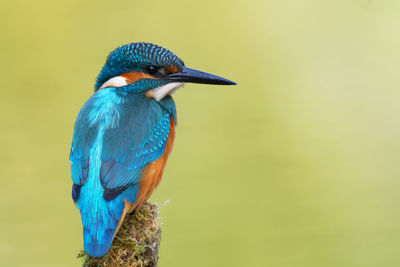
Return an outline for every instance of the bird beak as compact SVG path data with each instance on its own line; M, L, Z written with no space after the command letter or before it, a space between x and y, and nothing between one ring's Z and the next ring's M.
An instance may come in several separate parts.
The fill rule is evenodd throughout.
M197 83L206 84L227 85L236 85L236 83L227 79L220 77L207 73L189 68L185 67L184 66L181 72L174 73L169 75L168 78L171 82L182 82Z

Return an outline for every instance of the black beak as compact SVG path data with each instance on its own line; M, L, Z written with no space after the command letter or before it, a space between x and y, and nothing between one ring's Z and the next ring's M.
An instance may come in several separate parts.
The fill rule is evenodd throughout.
M173 82L182 82L197 83L206 84L227 85L236 85L236 83L234 82L221 77L216 76L211 74L196 70L185 67L183 67L182 71L177 73L170 74L167 78Z

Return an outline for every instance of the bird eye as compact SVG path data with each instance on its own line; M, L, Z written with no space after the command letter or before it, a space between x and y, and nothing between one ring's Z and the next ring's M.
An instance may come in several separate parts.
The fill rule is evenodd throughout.
M146 72L152 75L156 73L159 69L159 67L151 65L145 67L146 71Z

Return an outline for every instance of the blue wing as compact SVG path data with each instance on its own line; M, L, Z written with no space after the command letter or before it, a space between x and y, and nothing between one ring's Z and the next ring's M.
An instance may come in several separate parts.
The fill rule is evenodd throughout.
M161 157L164 151L169 132L171 118L176 119L175 105L171 97L164 98L161 102L157 102L142 95L138 94L124 96L125 100L117 103L117 107L113 107L112 112L117 111L117 114L113 114L115 121L112 127L105 127L103 134L103 139L101 155L101 164L99 177L104 190L103 196L107 200L111 200L117 196L132 184L136 184L141 179L141 170L149 163ZM96 100L89 100L83 107L78 116L74 131L74 136L71 148L70 163L71 161L71 175L74 183L73 194L74 201L79 197L79 190L81 185L85 183L90 165L90 161L89 156L91 148L99 131L99 127L102 127L101 123L96 124L90 121L90 114L98 105L92 102Z
M145 97L133 97L121 110L120 114L119 127L104 131L103 146L103 150L101 156L102 163L100 171L100 179L105 190L104 197L108 200L113 198L128 187L129 185L137 183L141 177L141 171L146 165L162 156L164 151L169 132L170 126L171 115L169 111L165 109L156 102Z
M74 130L73 139L70 152L71 176L74 184L78 185L82 185L86 180L88 175L89 165L89 155L91 147L92 147L98 133L98 125L90 127L88 118L92 105L93 100L91 98L84 104L80 111L78 115L75 123Z

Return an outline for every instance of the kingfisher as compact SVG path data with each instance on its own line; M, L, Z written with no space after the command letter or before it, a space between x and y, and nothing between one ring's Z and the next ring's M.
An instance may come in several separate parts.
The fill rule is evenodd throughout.
M139 42L120 46L110 53L95 82L94 93L81 108L75 122L69 160L71 165L72 191L72 198L80 212L83 230L84 249L90 256L97 257L103 256L108 250L126 215L140 208L160 182L167 160L173 145L177 120L176 108L171 94L186 83L195 83L225 85L235 85L232 81L207 73L186 67L183 61L170 51L155 44Z

